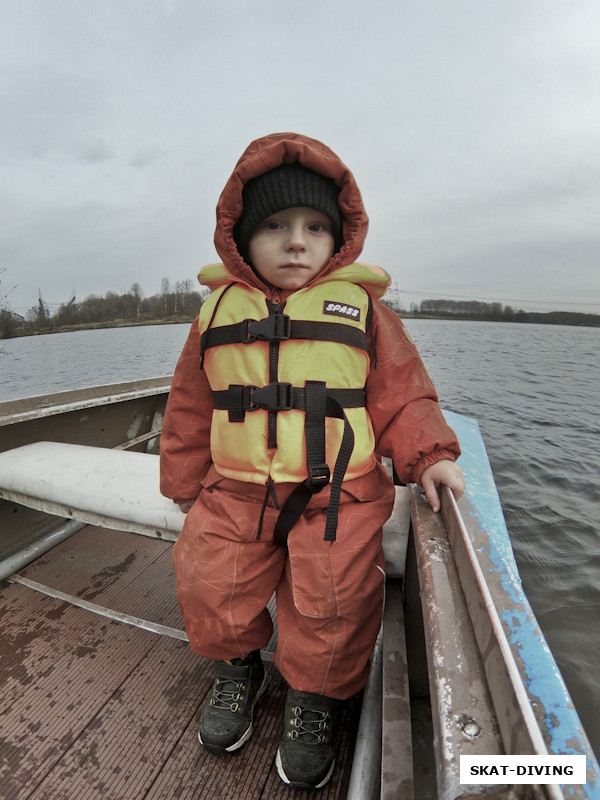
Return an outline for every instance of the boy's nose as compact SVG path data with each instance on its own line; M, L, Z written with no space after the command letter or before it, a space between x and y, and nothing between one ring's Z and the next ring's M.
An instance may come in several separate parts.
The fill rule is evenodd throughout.
M301 226L295 226L290 229L287 242L288 249L295 250L304 250L306 245L304 232Z

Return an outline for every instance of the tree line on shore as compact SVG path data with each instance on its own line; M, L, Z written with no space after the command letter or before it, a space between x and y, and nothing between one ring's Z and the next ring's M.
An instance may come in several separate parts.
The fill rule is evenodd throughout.
M177 281L172 285L168 278L163 278L160 293L145 298L140 283L133 283L129 290L120 294L110 291L103 296L91 295L78 303L74 298L51 313L42 298L22 317L12 312L6 300L0 304L0 338L10 338L15 336L69 330L85 327L107 327L120 325L149 324L155 322L192 320L209 293L196 290L192 280ZM496 302L489 303L475 300L436 299L424 299L419 305L412 303L409 310L392 306L401 316L428 317L506 322L535 323L600 327L600 314L563 311L529 312Z
M158 321L184 321L193 319L208 293L195 290L193 280L176 281L172 286L168 278L163 278L160 292L146 298L139 283L133 283L129 290L119 293L109 291L104 296L90 295L78 303L75 298L61 305L52 314L42 298L22 317L13 313L5 306L0 312L0 338L9 338L14 336L61 331L85 327L109 327L113 325L147 324Z
M503 305L499 302L485 302L472 300L426 299L419 304L411 304L410 312L411 316L436 317L486 321L529 323L600 327L600 314L564 311L531 312L520 309L515 309L508 305Z

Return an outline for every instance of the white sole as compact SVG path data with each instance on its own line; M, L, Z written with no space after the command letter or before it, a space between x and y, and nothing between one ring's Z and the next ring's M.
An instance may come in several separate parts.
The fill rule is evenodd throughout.
M278 747L276 758L276 764L279 777L284 783L298 788L315 789L319 789L324 787L332 777L335 767L335 758L333 761L329 771L324 779L320 783L315 786L312 786L306 783L296 782L292 782L285 773L281 759L280 750Z

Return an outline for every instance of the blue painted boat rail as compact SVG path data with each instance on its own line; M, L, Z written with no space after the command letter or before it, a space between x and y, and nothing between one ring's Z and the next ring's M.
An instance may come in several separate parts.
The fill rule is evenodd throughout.
M467 491L458 506L486 581L493 595L495 606L530 705L539 725L539 730L549 754L586 755L587 783L583 785L564 784L561 788L564 797L583 798L587 800L600 800L600 772L597 761L555 660L541 631L522 586L495 483L477 420L445 410L446 419L458 435L462 452L459 462L465 472Z

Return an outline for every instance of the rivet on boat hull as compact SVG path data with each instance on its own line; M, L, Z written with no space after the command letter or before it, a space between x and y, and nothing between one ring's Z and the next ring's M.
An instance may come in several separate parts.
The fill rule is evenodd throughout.
M461 716L458 720L459 726L463 734L469 739L473 739L480 735L482 731L481 727L471 718L467 716Z

